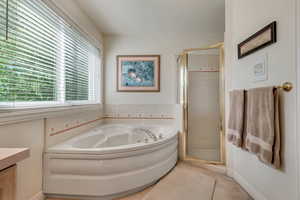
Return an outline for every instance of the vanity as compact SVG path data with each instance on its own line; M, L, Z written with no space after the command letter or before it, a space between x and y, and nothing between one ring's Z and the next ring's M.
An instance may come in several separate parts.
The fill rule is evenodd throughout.
M15 200L16 184L16 167L17 163L29 157L30 153L29 149L27 148L0 148L0 200Z

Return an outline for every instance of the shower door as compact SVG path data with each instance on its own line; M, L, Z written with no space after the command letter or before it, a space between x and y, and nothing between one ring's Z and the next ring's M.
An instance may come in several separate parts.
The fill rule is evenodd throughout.
M188 60L187 65L187 137L187 156L191 158L214 162L221 162L221 129L220 118L221 114L220 109L220 81L219 64L220 58L218 50L210 50L190 53L186 56Z

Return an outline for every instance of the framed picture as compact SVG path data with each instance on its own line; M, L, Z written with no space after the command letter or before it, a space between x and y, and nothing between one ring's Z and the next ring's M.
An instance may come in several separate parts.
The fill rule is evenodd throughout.
M117 92L160 92L160 55L118 55L117 58Z
M240 59L255 52L272 44L276 42L277 41L276 26L276 21L273 22L254 34L244 41L239 44L238 45L238 58Z

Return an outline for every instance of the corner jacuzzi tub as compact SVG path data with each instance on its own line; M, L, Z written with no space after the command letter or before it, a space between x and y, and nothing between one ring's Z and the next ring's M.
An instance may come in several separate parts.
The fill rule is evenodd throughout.
M111 124L106 125L99 125L90 131L74 137L63 143L50 148L45 152L44 161L44 192L51 197L57 197L87 199L107 200L137 192L154 183L174 167L177 161L177 143L178 145L177 131L170 126Z

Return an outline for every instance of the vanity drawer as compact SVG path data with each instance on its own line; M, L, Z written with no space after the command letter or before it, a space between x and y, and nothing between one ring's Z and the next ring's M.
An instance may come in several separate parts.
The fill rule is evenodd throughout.
M0 200L15 200L16 182L16 165L13 166L0 171Z

